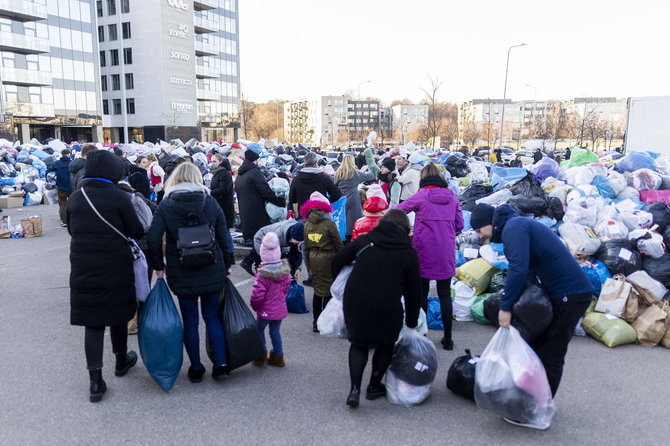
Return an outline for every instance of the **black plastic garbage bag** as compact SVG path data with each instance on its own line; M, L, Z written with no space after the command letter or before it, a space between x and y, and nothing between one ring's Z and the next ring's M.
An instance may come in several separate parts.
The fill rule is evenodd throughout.
M605 264L612 275L619 274L623 274L627 276L642 268L642 258L637 248L637 240L613 239L602 243L600 247L593 257L601 261Z
M515 206L524 214L533 214L536 218L545 215L547 207L547 201L543 198L521 194L512 197L508 200L508 204Z
M665 254L657 258L645 258L643 261L643 269L650 276L663 284L666 288L670 288L670 254Z
M658 231L663 232L670 224L670 206L663 202L657 202L655 203L648 204L644 207L644 211L651 213L653 217L653 223L658 225Z
M457 357L453 362L448 371L446 385L448 389L459 395L474 401L474 396L475 374L476 364L479 358L478 356L472 356L470 349L465 350L466 355Z
M144 304L138 330L138 343L141 357L147 369L151 376L161 388L167 392L171 389L180 372L183 359L183 324L164 279L158 279L146 300Z
M226 347L226 360L228 367L232 370L249 363L260 356L263 352L263 342L258 330L256 321L247 305L244 301L239 293L230 280L227 280L227 284L224 288L222 316Z
M402 333L394 348L393 356L389 368L397 379L414 386L422 386L431 384L435 377L438 364L436 350L433 343L423 336L420 335L415 331L410 330Z
M663 233L664 245L665 243L666 249L670 249L670 224L665 230Z
M526 176L511 186L510 189L514 195L528 195L537 197L544 198L544 192L541 187L540 184L534 177L530 172Z
M546 215L558 221L562 221L565 214L565 209L560 199L556 197L549 197L545 200L547 201L547 206Z
M550 299L544 290L537 284L531 281L527 281L519 298L512 308L512 325L517 328L525 341L529 343L533 341L547 329L553 318L553 311ZM484 302L483 306L484 316L493 324L498 327L498 313L500 306L500 300L504 290L500 290L487 298Z
M27 193L33 193L37 192L38 188L34 183L26 183L22 185L21 189Z
M491 195L493 192L493 187L491 186L480 184L473 184L462 191L458 198L461 204L461 208L464 210L471 211L473 210L476 204L476 200Z

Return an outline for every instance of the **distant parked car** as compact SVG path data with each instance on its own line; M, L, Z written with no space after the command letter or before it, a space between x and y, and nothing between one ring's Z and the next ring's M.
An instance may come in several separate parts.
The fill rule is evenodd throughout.
M514 152L512 159L514 159L517 155L521 155L521 160L524 166L528 165L532 165L534 162L534 152L524 150L520 150L516 152ZM542 153L542 157L546 157L546 153Z

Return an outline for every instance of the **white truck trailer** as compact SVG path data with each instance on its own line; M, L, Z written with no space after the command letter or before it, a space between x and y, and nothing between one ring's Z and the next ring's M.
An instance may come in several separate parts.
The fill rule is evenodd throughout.
M654 97L643 97L629 98L627 106L627 123L624 146L626 151L650 151L670 155L670 102L670 96L656 96Z

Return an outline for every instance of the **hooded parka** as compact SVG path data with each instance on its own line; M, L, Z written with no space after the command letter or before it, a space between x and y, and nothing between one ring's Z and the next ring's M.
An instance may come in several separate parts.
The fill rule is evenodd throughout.
M143 229L128 194L117 187L115 183L125 175L125 168L117 157L103 150L90 152L87 157L85 179L80 183L80 188L71 195L67 201L66 216L67 229L71 236L70 247L70 286L71 324L91 327L114 326L125 324L133 317L137 308L134 283L133 260L128 242L101 220L89 205L82 193L82 187L98 211L105 219L126 236L138 240L143 234Z

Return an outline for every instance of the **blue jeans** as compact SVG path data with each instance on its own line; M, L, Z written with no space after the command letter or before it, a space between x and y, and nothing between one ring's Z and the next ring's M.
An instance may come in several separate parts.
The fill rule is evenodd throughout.
M281 320L271 321L259 318L257 318L257 324L259 332L263 341L263 346L264 350L267 350L266 345L266 341L264 332L265 328L269 325L269 332L273 348L274 354L280 355L283 354L282 341L280 333Z
M205 322L211 345L213 349L217 365L226 365L225 342L224 333L221 321L218 317L218 305L220 292L217 292L212 294L200 296L202 316ZM184 326L184 344L192 366L197 370L202 368L203 366L200 360L200 351L198 327L199 322L198 305L198 298L185 298L179 297L178 299Z

